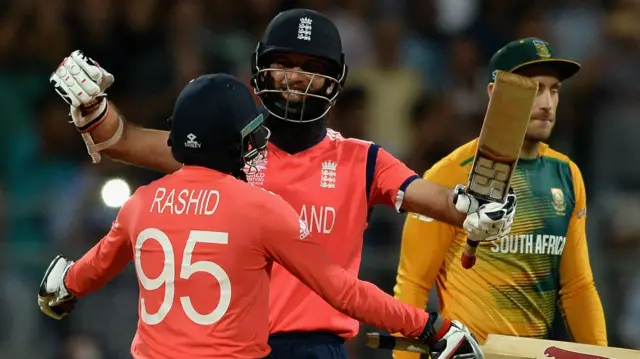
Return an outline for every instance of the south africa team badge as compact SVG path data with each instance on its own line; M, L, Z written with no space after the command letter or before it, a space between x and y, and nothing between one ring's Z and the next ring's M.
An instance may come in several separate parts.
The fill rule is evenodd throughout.
M565 214L566 204L564 199L564 195L562 189L558 188L551 188L551 191L553 203L553 207L555 211L556 211L558 215L563 215Z

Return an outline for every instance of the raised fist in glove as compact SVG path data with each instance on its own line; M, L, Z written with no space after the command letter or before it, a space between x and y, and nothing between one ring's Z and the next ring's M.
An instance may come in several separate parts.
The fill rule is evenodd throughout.
M481 202L477 199L466 192L464 186L458 185L454 190L454 203L459 212L468 214L462 226L468 233L468 239L476 242L487 241L493 241L508 234L514 221L517 203L516 195L514 189L510 187L507 196L503 203L493 202Z
M430 313L429 320L419 339L430 347L430 355L432 359L450 359L454 358L477 359L485 359L481 347L475 338L470 332L466 326L456 320L450 321L441 317L438 313Z
M121 122L117 131L111 139L99 144L94 143L89 131L98 126L107 118L108 110L108 105L104 91L114 83L114 76L99 66L97 62L84 55L82 51L76 50L63 60L49 79L56 92L70 107L70 112L73 122L82 136L87 146L88 151L92 158L94 163L98 163L101 159L100 152L117 142L121 136L123 127Z
M114 77L104 69L100 67L98 63L92 59L87 57L82 51L76 50L67 57L63 59L56 70L50 77L50 83L54 86L57 93L70 105L74 107L79 107L89 105L95 102L101 94L114 83Z
M77 300L67 289L64 283L65 276L73 263L62 256L58 255L50 264L45 274L40 286L38 296L38 304L42 312L52 318L59 320L68 315L75 307Z

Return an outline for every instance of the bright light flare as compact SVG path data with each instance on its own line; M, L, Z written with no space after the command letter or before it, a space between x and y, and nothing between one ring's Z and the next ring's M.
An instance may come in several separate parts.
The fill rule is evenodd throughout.
M126 181L122 179L117 178L106 181L102 188L101 192L101 196L104 203L107 207L114 208L119 208L128 200L131 195L131 189L129 185Z

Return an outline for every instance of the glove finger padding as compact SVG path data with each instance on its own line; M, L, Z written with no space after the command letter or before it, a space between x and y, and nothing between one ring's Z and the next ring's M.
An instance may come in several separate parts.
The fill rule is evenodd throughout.
M74 61L90 78L98 87L99 90L98 93L103 92L111 86L114 82L114 76L99 66L98 62L92 59L87 57L82 51L76 49L71 55L71 57Z
M81 50L76 50L69 56L77 65L82 68L85 73L91 78L91 80L98 84L102 81L102 73L98 67L93 66L88 63L89 59Z
M468 215L462 227L468 232L468 238L473 241L493 241L509 234L515 217L517 202L516 196L514 190L510 187L507 197L503 203L493 202L486 203L480 206L477 212Z
M96 84L89 80L87 76L81 68L68 56L57 70L55 74L63 81L71 91L70 95L76 97L81 104L85 104L91 101L93 96L99 94L99 89ZM83 86L89 89L87 92Z
M467 232L468 239L478 242L489 242L495 240L504 233L505 224L503 220L497 221L487 220L487 217L483 218L479 212L468 215L463 224L463 227Z
M50 83L55 87L56 91L67 103L73 107L89 106L90 107L96 105L104 91L114 83L114 76L109 73L100 67L97 62L85 56L80 50L76 50L62 61L56 70L50 77Z
M90 131L100 125L108 116L109 108L104 91L114 83L114 76L99 66L97 62L89 58L80 50L76 50L63 60L55 71L50 77L49 81L53 85L56 92L71 108L70 114L73 122L78 130L82 134L82 138L92 159L93 163L98 163L102 160L100 152L115 144L121 137L124 128L123 121L119 119L118 129L110 139L96 144L91 136Z
M102 92L98 85L80 65L75 61L73 57L68 57L64 63L65 68L68 70L69 74L73 77L80 88L84 90L89 97L96 96Z
M50 84L54 86L54 89L59 96L68 104L73 107L77 107L82 104L73 94L73 93L67 84L62 79L58 73L60 71L55 71L57 72L52 73L49 80ZM64 69L63 72L66 73L66 69Z

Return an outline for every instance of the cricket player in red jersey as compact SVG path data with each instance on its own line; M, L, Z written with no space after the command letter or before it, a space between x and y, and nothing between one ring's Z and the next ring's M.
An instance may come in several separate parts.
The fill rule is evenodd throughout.
M380 204L424 215L465 229L474 241L503 236L509 232L514 213L515 199L504 204L481 204L462 191L455 192L451 189L423 179L375 143L345 138L326 127L325 116L339 96L347 76L347 70L338 30L329 18L312 10L294 9L280 13L269 24L253 56L253 87L269 115L264 121L272 133L268 146L268 155L260 160L247 174L249 182L279 194L294 207L316 239L339 265L353 275L357 275L361 259L362 241L370 210ZM113 82L113 76L78 51L65 59L50 79L56 90L71 107L73 121L82 134L95 163L103 153L118 160L170 173L181 169L181 164L172 157L167 142L168 132L141 128L124 121L113 104L107 101L104 92ZM270 300L270 342L275 357L282 358L347 358L344 341L357 335L359 323L336 310L279 265L273 265ZM429 239L425 238L425 251L429 251Z
M184 165L180 170L139 189L121 209L108 235L75 264L60 255L54 259L43 279L38 301L44 312L58 319L70 312L64 302L72 304L76 298L99 289L134 260L140 288L139 323L130 351L135 359L186 358L263 358L269 355L268 336L269 274L275 260L336 309L344 314L388 331L400 331L405 335L435 344L440 341L446 351L441 354L448 358L463 344L472 353L482 356L480 348L472 337L456 323L401 303L371 284L361 281L333 261L312 237L306 225L282 198L256 186L249 185L242 170L246 162L255 159L267 145L268 131L263 125L263 114L256 106L248 88L230 75L203 75L189 83L177 99L171 122L170 140L173 157Z

